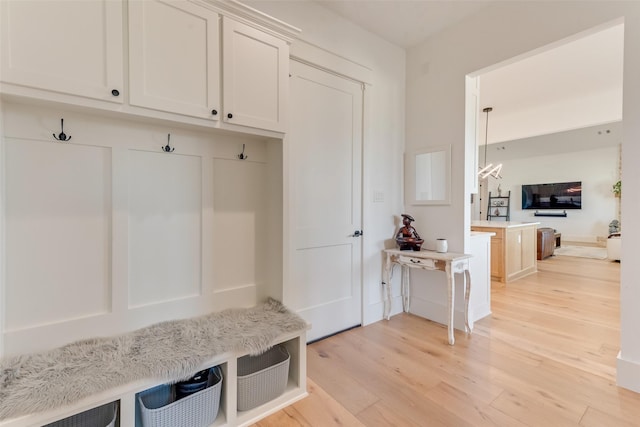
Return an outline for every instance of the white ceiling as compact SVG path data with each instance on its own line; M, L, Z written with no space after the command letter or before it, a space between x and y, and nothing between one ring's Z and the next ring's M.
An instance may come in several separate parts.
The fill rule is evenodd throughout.
M488 143L507 141L622 121L622 91L624 26L620 24L578 38L480 75L480 109L491 106Z
M540 53L517 62L498 66L490 71L481 75L480 109L491 105L489 143L505 141L618 121L622 119L623 24L589 34L545 51L541 45ZM415 46L434 34L489 6L493 0L314 0L318 3L382 38L403 48Z
M404 48L412 47L420 43L432 35L452 25L473 14L490 3L491 0L328 0L314 0L354 23L390 42Z

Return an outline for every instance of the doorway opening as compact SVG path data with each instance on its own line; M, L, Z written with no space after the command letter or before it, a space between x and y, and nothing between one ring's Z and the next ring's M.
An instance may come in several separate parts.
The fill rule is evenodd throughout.
M483 158L487 138L487 162L502 163L501 179L473 177L476 184L470 186L473 197L470 215L472 221L486 220L488 193L510 193L510 221L537 222L562 234L562 241L585 245L606 246L610 223L614 220L620 221L620 199L614 194L613 187L621 178L622 92L624 25L623 20L617 20L476 72L467 77L467 153L475 156L475 170L480 167L478 157ZM567 216L535 215L535 210L523 209L521 185L581 181L583 194L590 203L586 203L579 209L568 211ZM488 133L482 110L492 107Z

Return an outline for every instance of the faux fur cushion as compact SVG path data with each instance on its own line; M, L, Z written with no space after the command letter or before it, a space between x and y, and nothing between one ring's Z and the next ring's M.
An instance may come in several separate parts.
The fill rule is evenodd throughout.
M238 351L259 354L267 350L281 334L307 329L306 322L273 298L262 305L247 309L231 309L195 318L163 322L121 336L87 339L45 352L17 356L0 361L0 420L30 413L51 409L76 402L80 399L105 390L134 381L147 378L157 378L161 381L172 382L188 378L205 362L219 354L231 351Z

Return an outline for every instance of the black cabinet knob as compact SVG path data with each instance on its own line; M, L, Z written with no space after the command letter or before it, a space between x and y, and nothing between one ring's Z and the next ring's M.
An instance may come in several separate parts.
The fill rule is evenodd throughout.
M233 118L233 114L232 113L228 113L227 116L229 119Z
M111 93L112 93L112 95L116 97L119 96L120 93L117 89L113 89Z
M217 110L213 109L211 112L211 114L215 116L216 115L218 114Z

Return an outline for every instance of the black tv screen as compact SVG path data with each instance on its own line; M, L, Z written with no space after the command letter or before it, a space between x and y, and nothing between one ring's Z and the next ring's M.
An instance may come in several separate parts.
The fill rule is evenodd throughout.
M542 184L522 184L522 209L581 209L581 181L575 182L554 183Z

